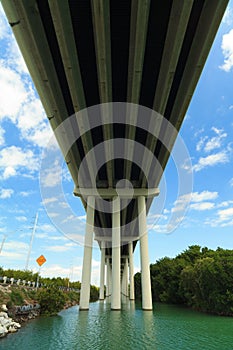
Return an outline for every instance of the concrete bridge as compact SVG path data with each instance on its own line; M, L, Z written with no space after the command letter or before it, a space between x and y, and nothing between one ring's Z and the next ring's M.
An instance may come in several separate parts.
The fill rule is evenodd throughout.
M93 236L98 242L101 252L100 300L104 298L105 265L107 265L107 296L111 294L111 308L118 311L121 307L121 293L128 295L128 280L130 285L129 299L134 299L133 263L133 253L138 240L140 244L142 283L142 309L152 310L146 217L154 197L159 194L158 186L186 112L228 2L227 0L79 0L2 0L2 4L42 102L51 125L55 133L75 185L74 194L80 197L87 213L80 306L81 311L89 308L92 249Z

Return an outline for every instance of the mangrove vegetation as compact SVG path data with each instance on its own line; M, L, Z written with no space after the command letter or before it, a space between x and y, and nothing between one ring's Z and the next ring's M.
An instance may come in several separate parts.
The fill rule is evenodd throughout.
M165 303L178 304L182 304L201 311L222 315L233 316L233 250L228 250L219 248L215 251L207 248L202 248L197 245L193 245L183 252L174 258L165 257L150 265L152 293L153 301L157 301ZM135 292L137 300L141 298L141 276L138 272L135 276Z

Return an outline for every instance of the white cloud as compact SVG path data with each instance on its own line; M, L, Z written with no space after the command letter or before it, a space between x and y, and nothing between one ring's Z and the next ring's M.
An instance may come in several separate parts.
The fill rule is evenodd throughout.
M190 193L183 195L178 198L174 203L174 207L171 210L172 213L176 212L185 211L186 208L189 203L190 203L191 199L191 193Z
M59 236L55 236L50 234L44 233L40 233L38 234L37 232L36 236L37 238L45 240L46 238L46 240L59 241L67 241L69 240L65 237L61 235Z
M59 276L64 278L69 276L70 270L69 268L63 268L65 267L57 264L54 264L50 266L46 266L46 268L41 270L41 276L44 277L52 277ZM81 274L81 267L80 269L80 276Z
M58 198L54 197L49 197L51 198L45 198L43 201L44 205L45 204L53 203L58 201Z
M222 151L214 154L212 154L206 157L200 157L198 161L198 163L193 166L193 171L197 172L207 167L215 166L215 165L228 163L229 161L229 156L226 151Z
M6 37L8 41L8 46L6 47L6 51L5 60L6 64L11 67L17 72L21 75L23 74L25 79L27 76L29 79L29 73L25 62L14 37L12 32L10 32L10 35L6 36Z
M162 214L155 214L149 213L147 217L148 221L148 224L152 223L153 225L153 222L158 221L158 219L162 220L166 220L167 218L167 216Z
M9 208L8 211L9 213L18 214L25 214L26 211L21 209L15 208L11 208L13 209Z
M35 193L33 192L35 191L22 191L18 194L23 197L27 197Z
M82 235L83 234L74 233L70 232L72 233L69 233L69 235L66 235L66 237L75 242L79 245L83 246L84 244L84 234ZM96 244L97 246L97 242L95 240L93 243L93 248ZM83 232L85 232L84 229Z
M53 252L64 252L72 249L72 248L77 246L77 244L73 242L69 242L62 245L48 246L47 247L46 245L45 250Z
M55 160L53 164L49 165L51 166L43 170L42 174L41 172L41 176L40 180L43 186L46 187L54 187L58 185L58 184L62 182L62 168L60 164L59 165L59 161Z
M148 225L148 231L151 231L157 234L158 233L163 233L161 234L167 233L173 230L173 225L172 227L170 226L166 223L167 224L156 224Z
M198 211L203 211L213 209L215 205L213 204L215 203L209 202L205 202L201 203L194 203L190 205L190 209L192 209Z
M231 6L228 6L223 17L222 22L228 25L231 25L233 22L233 13L232 8L229 7Z
M194 133L194 137L196 137L203 133L204 132L204 128L202 128L198 130Z
M37 95L34 89L27 69L22 56L12 35L8 35L7 38L7 44L4 44L4 51L1 56L5 58L0 61L0 79L1 83L0 98L0 120L4 119L9 120L18 128L22 139L24 139L40 147L46 147L48 140L52 137L52 132L40 100Z
M231 180L229 182L230 186L233 187L233 178L231 178Z
M222 210L219 210L218 213L219 218L221 221L225 221L231 219L233 219L233 207L225 209Z
M71 221L75 221L78 220L78 217L72 214L70 215L63 220L62 222L63 224Z
M5 148L0 151L0 168L2 171L2 177L3 179L7 179L18 174L19 171L25 170L29 171L29 173L33 174L37 169L38 171L38 161L31 150L23 150L19 147L14 146L10 146Z
M7 259L11 261L14 260L12 261L21 260L25 260L25 253L22 253L10 252L3 249L1 253L1 257L4 257L4 261L5 260ZM5 246L4 247L5 249Z
M0 119L9 119L18 129L22 138L40 147L45 147L48 141L52 136L52 132L44 111L40 101L36 96L34 91L31 87L28 88L20 75L9 67L6 67L0 64L0 79L1 83L0 98Z
M225 71L226 72L230 72L233 66L233 29L231 29L229 33L223 35L221 47L224 58L224 62L219 68Z
M3 9L1 3L0 4L0 40L1 40L8 37L9 33L8 28L9 26Z
M215 217L209 218L206 220L205 224L209 225L213 227L228 227L233 226L233 207L231 207L227 208L226 207L230 205L232 205L233 201L227 201L220 203L217 207L221 208L225 208L227 209L222 209L218 210Z
M207 136L203 136L199 141L196 146L196 150L199 151L203 150L208 153L209 152L221 147L222 146L223 138L224 140L227 136L227 132L226 134L223 129L219 129L215 127L212 127L211 129L215 134L215 136L211 137L211 138Z
M217 207L220 208L227 207L232 204L233 204L233 201L231 200L227 201L224 201L218 204Z
M216 127L212 127L211 130L213 130L217 135L221 136L223 134L224 130L223 129L219 129Z
M193 192L191 196L191 201L194 202L202 202L208 200L213 200L217 198L218 196L218 192L203 191L199 193L197 192Z
M28 73L28 71L25 63L21 53L19 50L18 46L11 30L7 19L4 11L0 2L0 40L1 40L5 39L8 45L5 45L6 55L6 59L8 63L9 64L13 65L16 70L21 72L24 73Z
M18 74L12 69L8 67L3 66L2 62L0 60L0 79L1 83L0 98L0 120L4 117L10 118L12 122L16 123L17 114L18 114L23 103L27 98L28 94L19 74Z
M16 170L12 167L10 166L6 166L3 173L3 179L7 179L11 177L16 176L17 174Z
M70 205L66 202L59 202L59 205L63 208L68 208L69 206Z
M72 267L65 267L61 265L55 264L49 266L47 265L44 269L42 268L41 272L41 276L44 277L49 277L51 278L56 276L57 277L59 276L64 278L69 277L70 277L71 281L81 281L82 268L82 264L81 263L78 265L72 265ZM92 266L91 283L95 285L99 285L100 267L100 262L98 261L92 260ZM134 268L135 272L135 273L140 269Z
M205 137L201 137L201 138L197 144L196 146L196 150L199 151L201 150L207 138L207 136L203 136Z
M70 250L70 247L65 245L60 246L58 245L56 246L52 246L48 247L50 246L45 247L46 252L47 251L60 253L58 252L64 252Z
M16 220L22 222L26 222L27 221L27 217L23 216L18 216L17 215Z
M213 200L217 198L218 197L218 193L217 192L203 191L201 192L194 192L186 194L181 196L176 200L174 204L183 205L183 203L192 202L197 203L202 202L208 200Z
M163 212L165 214L169 214L170 211L169 210L165 208Z
M17 258L21 258L25 259L25 253L27 253L29 247L27 243L22 242L18 241L13 241L7 242L7 240L4 244L3 249L1 255L5 256L6 257L11 257L15 259L18 254L18 256Z
M1 189L0 192L0 198L2 199L6 199L11 197L14 192L14 190L12 189Z
M74 247L75 246L76 248L77 244L73 242L70 242L65 244L67 245L65 246L70 247Z
M23 138L32 143L41 147L45 147L48 141L52 136L52 132L49 124L47 121L43 108L39 99L35 97L34 91L31 91L31 94L26 103L22 105L18 115L17 122L17 126L19 129Z
M204 149L205 152L209 152L217 148L220 148L222 145L222 139L226 138L227 137L227 133L223 132L223 130L219 130L219 129L213 127L212 130L218 135L213 137L207 141L205 146Z
M3 146L5 142L5 138L4 137L5 131L1 125L0 126L0 146Z
M56 231L55 227L49 224L41 224L37 226L37 231L47 232L51 233L49 232L56 232Z
M63 241L67 241L67 238L61 235L59 236L49 236L48 239L50 240L57 241L62 240Z
M54 212L50 212L49 215L50 218L53 218L59 216L59 213Z
M72 180L71 174L70 173L66 165L63 169L63 173L62 176L63 174L63 179L68 182L71 182Z
M188 204L191 203L190 205L190 209L197 210L207 210L211 209L215 206L214 203L209 202L205 202L208 201L215 200L218 196L218 192L203 191L201 192L194 192L187 194L181 196L175 201L174 206L171 211L172 213L177 212L184 211Z

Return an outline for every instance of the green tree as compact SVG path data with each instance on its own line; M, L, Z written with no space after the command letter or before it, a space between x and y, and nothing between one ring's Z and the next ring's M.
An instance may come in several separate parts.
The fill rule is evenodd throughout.
M90 301L93 302L98 300L99 298L99 288L98 288L95 286L91 285L90 288Z
M134 277L134 284L135 294L135 298L139 300L139 298L140 300L142 296L141 293L141 272L140 274L139 272L135 274Z
M64 306L65 304L66 298L64 293L58 289L53 287L48 287L50 288L40 290L38 294L38 301L40 305L42 314L50 315L54 315L58 313Z
M233 315L233 293L232 289L233 283L233 251L219 248L215 251L206 247L202 248L197 245L193 245L173 259L166 257L159 260L150 266L151 272L152 296L154 301L159 301L169 303L181 303L202 311L214 313L222 315ZM135 274L135 293L137 299L141 298L141 273Z

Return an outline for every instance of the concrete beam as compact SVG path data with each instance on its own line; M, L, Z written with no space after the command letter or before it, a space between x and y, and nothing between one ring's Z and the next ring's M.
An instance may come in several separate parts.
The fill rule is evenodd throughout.
M147 197L145 198L158 196L160 192L158 188L131 188L133 189L127 188L81 188L75 187L74 192L73 192L75 196L82 197L86 197L90 196L101 197L105 199L111 199L115 197L119 197L122 199L136 198L142 196Z

